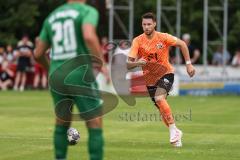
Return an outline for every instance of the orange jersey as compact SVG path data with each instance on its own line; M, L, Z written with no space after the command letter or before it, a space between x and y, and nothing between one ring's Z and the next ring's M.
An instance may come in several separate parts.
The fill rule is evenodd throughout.
M148 39L144 32L143 34L142 34L135 38L134 38L130 52L128 56L136 59L143 58L147 61L147 64L144 66L142 68L146 85L155 85L160 78L166 74L175 72L172 66L169 61L169 47L171 46L175 46L177 41L177 38L167 33L155 32L155 33L151 39Z

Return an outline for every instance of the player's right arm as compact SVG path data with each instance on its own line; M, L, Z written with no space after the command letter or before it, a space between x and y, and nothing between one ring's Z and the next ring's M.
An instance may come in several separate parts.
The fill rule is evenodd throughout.
M50 63L45 53L49 49L50 45L50 41L49 34L47 28L47 20L45 20L42 30L41 29L40 37L36 39L36 47L33 55L34 55L35 60L39 63L46 69L48 70L49 68L49 63Z
M103 66L101 69L101 70L105 75L106 69L104 66L104 60L101 48L98 37L96 33L96 28L98 21L98 17L99 17L98 13L95 9L91 8L90 9L88 13L84 16L82 28L83 38L86 44L92 55L96 56L101 62L102 62Z
M140 67L146 65L146 60L142 59L144 58L138 59L137 53L138 55L139 45L137 40L136 37L133 41L130 52L129 51L127 62L127 69L132 69L136 67Z
M103 64L100 64L101 66L100 70L108 81L110 80L110 77L104 60L103 55L99 41L98 37L96 33L96 28L98 21L98 17L99 17L98 13L95 9L91 8L89 12L84 16L82 28L83 37L86 44L92 55L96 56L101 62Z

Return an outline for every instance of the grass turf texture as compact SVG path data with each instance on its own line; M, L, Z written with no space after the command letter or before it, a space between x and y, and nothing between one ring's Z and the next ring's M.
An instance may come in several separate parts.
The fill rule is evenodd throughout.
M169 143L169 137L168 130L158 118L150 117L151 113L158 115L158 111L152 104L149 98L138 98L137 103L135 107L130 107L121 100L117 108L104 117L105 156L105 160L184 160L188 159L201 160L240 160L240 135L240 127L239 123L240 119L240 99L236 96L197 97L196 97L169 97L168 100L177 119L178 127L184 131L183 148L179 149L172 148ZM18 92L0 92L0 160L40 160L53 159L52 140L54 121L54 115L51 98L48 92L27 91L22 93ZM74 122L72 125L80 131L81 137L79 144L69 147L69 151L68 160L74 160L80 159L84 160L88 159L86 144L87 138L87 132L83 122Z

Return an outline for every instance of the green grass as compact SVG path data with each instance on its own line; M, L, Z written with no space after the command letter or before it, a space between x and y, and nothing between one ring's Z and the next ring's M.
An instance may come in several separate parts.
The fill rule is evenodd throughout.
M150 114L157 114L158 112L153 106L151 102L148 98L138 98L137 103L135 107L130 107L121 100L117 108L104 117L105 156L105 160L196 160L240 160L240 114L240 97L234 96L217 96L215 97L169 97L168 100L174 113L178 119L177 125L184 131L184 144L183 148L179 149L172 148L168 141L168 131L161 121L149 118ZM52 137L54 122L54 115L51 97L48 92L39 92L29 91L24 93L16 92L0 92L0 160L42 160L53 159ZM83 122L74 122L73 127L77 128L81 134L81 139L78 145L69 147L69 152L68 159L73 160L80 159L84 160L88 159L86 144L87 134L85 126ZM141 114L140 119L133 117L139 113ZM127 112L128 119L124 116ZM130 114L133 118L130 122Z

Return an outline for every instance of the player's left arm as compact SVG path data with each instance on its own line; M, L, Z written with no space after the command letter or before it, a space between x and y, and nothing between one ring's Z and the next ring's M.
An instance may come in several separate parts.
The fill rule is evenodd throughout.
M45 42L43 42L43 41L39 39L39 40L36 41L36 47L34 52L34 56L35 60L43 66L44 66L44 68L48 70L49 68L49 61L46 55L47 54L45 54L49 47L49 45Z
M175 45L180 48L185 61L186 65L187 72L190 77L193 77L195 74L195 69L192 64L191 61L188 48L186 44L186 43L181 40L177 38L176 43Z

